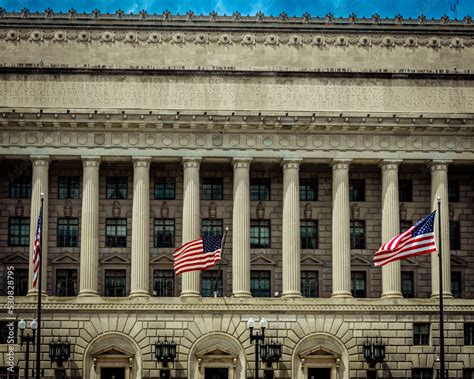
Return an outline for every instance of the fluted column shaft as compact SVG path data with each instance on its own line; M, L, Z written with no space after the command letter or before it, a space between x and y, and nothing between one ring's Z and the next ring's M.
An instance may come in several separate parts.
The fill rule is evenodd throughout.
M380 163L382 174L382 243L386 242L400 233L399 198L398 173L398 168L401 160L385 160ZM400 261L394 261L382 267L382 297L387 298L398 298L402 297L401 288L401 280Z
M441 206L441 212L436 215L435 231L437 247L438 248L439 235L438 230L438 218L441 217L442 258L443 282L443 297L452 297L451 286L450 244L449 233L449 212L448 208L449 204L448 197L448 167L449 161L434 160L430 163L431 175L431 194L432 210L438 210L438 197L440 198ZM437 253L432 253L431 258L432 290L432 296L439 296L439 259Z
M134 157L132 160L134 167L132 226L131 274L131 297L149 297L149 206L150 191L149 185L149 174L151 158L147 157Z
M184 181L183 185L184 189L183 204L183 216L182 245L199 237L200 233L200 183L199 185L200 162L200 158L183 158L184 174ZM181 297L195 297L200 296L200 271L190 271L182 274L182 288Z
M282 298L301 297L300 252L300 212L299 189L299 167L301 160L283 160L283 208L282 251L283 289Z
M332 254L333 290L332 297L351 297L351 275L350 252L350 218L349 195L349 173L350 159L341 159L332 161L333 184L332 191L333 210L332 215Z
M81 223L81 248L80 271L80 287L79 296L98 296L98 259L99 253L98 249L99 227L99 175L100 157L90 157L82 157L83 165L83 181L82 200Z
M251 159L247 158L237 158L233 160L234 174L234 179L233 192L234 196L233 203L232 255L232 285L234 297L251 297L250 288L250 192L249 175Z
M32 166L32 189L31 200L30 223L29 257L30 257L29 274L29 294L33 294L37 292L38 288L33 289L32 285L34 276L33 259L34 242L36 238L36 232L37 222L41 204L41 194L44 193L42 232L42 248L41 252L42 266L42 291L45 292L47 287L47 267L48 245L48 188L49 156L31 156Z

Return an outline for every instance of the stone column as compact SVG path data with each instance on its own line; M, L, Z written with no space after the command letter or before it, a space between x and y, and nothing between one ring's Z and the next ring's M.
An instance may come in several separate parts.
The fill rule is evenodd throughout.
M449 228L448 173L448 164L452 161L440 160L434 160L429 164L431 171L431 196L432 210L438 210L438 197L440 198L441 204L441 213L437 212L435 226L436 243L438 249L438 232L439 228L438 223L439 217L441 217L442 259L443 281L443 297L452 297L451 284L450 249ZM431 255L432 294L433 297L439 297L439 261L437 252Z
M338 159L331 162L333 176L332 199L333 203L332 222L332 250L333 290L332 297L351 297L351 278L350 243L350 218L349 195L349 168L351 159Z
M147 157L134 157L132 160L134 168L133 197L132 226L131 272L131 297L149 297L149 224L150 220L149 213L150 187L149 173L151 158Z
M199 176L200 170L200 158L183 158L184 174L183 193L183 214L182 237L182 244L200 237L200 180ZM190 271L182 274L182 289L181 298L192 297L200 297L200 271Z
M36 230L39 212L41 204L41 194L44 193L42 232L42 248L41 252L42 266L42 291L46 294L47 284L47 271L48 239L48 202L49 194L48 189L49 156L31 156L32 166L32 186L30 220L30 232L29 255L30 259L29 272L29 295L34 295L38 290L37 286L34 290L32 286L34 274L33 263L33 249L36 236Z
M234 183L233 192L234 196L233 203L233 217L232 240L232 285L234 297L251 297L250 288L250 191L249 176L251 158L236 158L233 160L234 174Z
M283 167L283 223L282 234L282 251L283 287L282 298L286 298L301 297L300 253L300 211L299 188L299 167L301 160L295 159L284 159L282 163Z
M382 175L382 243L386 242L400 233L399 198L398 175L398 168L401 160L382 160L379 165L381 167ZM402 298L401 287L401 280L400 261L394 261L382 267L382 298Z
M82 200L81 223L81 248L80 271L80 287L79 296L98 296L98 259L99 253L98 249L99 227L99 175L100 157L94 156L82 156L83 168L83 183Z

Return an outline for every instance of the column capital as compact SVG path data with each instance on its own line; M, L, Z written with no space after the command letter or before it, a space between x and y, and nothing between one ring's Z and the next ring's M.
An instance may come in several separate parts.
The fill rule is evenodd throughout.
M346 170L350 168L349 167L352 161L352 159L348 158L350 159L334 159L330 162L330 166L331 166L333 170L337 170L344 169Z
M33 166L42 166L49 167L50 157L46 155L32 155L30 157Z
M151 163L151 157L132 157L132 160L134 168L139 167L144 167L149 168Z
M284 158L283 160L282 158L281 164L284 170L291 169L299 169L299 167L303 159L293 158Z
M198 168L200 167L200 163L202 159L199 157L183 157L182 160L184 168Z
M82 161L83 163L83 167L99 167L101 160L100 156L81 156Z
M391 170L398 170L399 166L402 162L402 160L392 159L384 159L379 162L378 165L382 170L382 171Z
M448 170L448 166L451 162L452 164L452 160L438 159L440 160L432 160L432 161L428 163L428 167L430 168L432 172L435 171L446 171Z
M251 163L253 159L251 158L233 158L232 163L233 163L233 167L234 169L239 168L249 168Z

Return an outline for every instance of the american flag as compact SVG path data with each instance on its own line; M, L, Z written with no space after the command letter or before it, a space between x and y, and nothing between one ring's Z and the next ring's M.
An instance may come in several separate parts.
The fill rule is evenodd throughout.
M40 262L41 256L41 243L42 221L42 205L40 211L38 215L37 225L35 239L33 249L33 263L34 269L33 284L33 288L35 288L38 281L39 269Z
M200 270L204 270L217 264L221 260L222 242L222 236L204 236L192 241L188 242L176 250L174 254L174 270L177 275L190 271Z
M432 253L437 251L435 242L434 227L436 210L431 213L404 232L394 237L389 241L382 245L378 251L374 254L374 266L383 266L390 262L424 254Z

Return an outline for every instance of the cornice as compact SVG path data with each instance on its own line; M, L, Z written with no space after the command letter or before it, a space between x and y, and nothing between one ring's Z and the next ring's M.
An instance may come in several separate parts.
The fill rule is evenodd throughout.
M384 29L388 27L395 30L407 30L414 29L420 31L439 29L443 31L451 31L455 29L473 29L473 21L471 16L466 16L462 20L452 19L445 15L438 19L429 19L422 14L416 18L404 18L400 13L392 18L383 18L376 14L370 17L358 17L354 13L346 17L336 17L330 13L323 16L315 16L305 13L300 17L290 16L285 13L275 16L267 16L260 12L253 16L245 16L236 11L231 15L219 15L214 11L206 15L198 15L191 11L181 15L166 11L161 14L149 14L143 10L136 14L127 14L120 9L113 13L102 13L96 9L89 13L80 13L71 8L67 13L55 12L49 8L42 12L32 12L25 7L20 11L6 12L4 8L0 8L0 23L7 24L11 23L46 25L51 23L74 26L83 25L100 27L106 25L112 25L122 27L132 24L137 27L161 27L186 26L190 28L239 28L252 29L285 28L310 29L315 28L324 29L371 30Z

